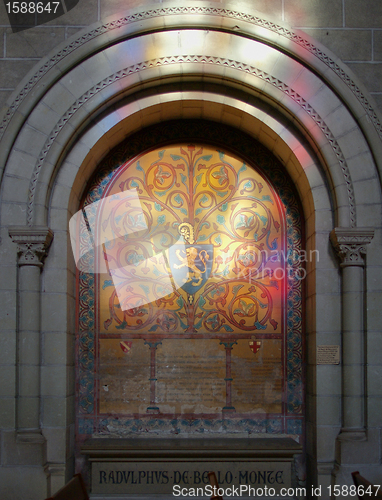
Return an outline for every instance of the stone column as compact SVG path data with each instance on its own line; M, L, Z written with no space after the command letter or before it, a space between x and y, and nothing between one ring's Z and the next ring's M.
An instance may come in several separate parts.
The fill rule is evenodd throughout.
M221 340L220 345L224 345L226 352L226 375L225 379L226 383L226 404L222 410L223 413L230 412L236 412L235 408L232 404L231 385L233 380L231 370L231 352L233 348L233 345L237 344L237 342L232 340L225 341Z
M41 348L40 319L41 310L40 305L41 298L40 277L43 262L53 237L51 230L46 227L20 227L9 227L9 235L17 245L18 262L17 305L18 314L17 361L17 406L16 413L17 441L22 442L42 442L44 439L41 433L40 420L40 352Z
M159 408L156 403L156 380L157 382L156 373L156 350L158 346L162 344L162 342L157 340L155 341L151 341L145 340L145 345L147 344L150 349L150 379L149 377L150 383L150 404L147 408L147 413L158 413L160 412Z
M343 392L342 397L342 427L339 440L365 440L365 363L364 340L364 273L366 246L372 240L374 233L373 229L363 228L335 228L330 235L332 243L341 261L342 275L342 385Z

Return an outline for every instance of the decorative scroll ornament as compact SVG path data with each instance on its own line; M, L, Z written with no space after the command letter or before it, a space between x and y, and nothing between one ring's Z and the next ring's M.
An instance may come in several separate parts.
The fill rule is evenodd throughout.
M194 230L193 226L189 223L182 223L181 225L180 223L178 230L180 235L182 235L184 239L187 243L192 245L195 241L194 236Z
M267 180L240 160L220 150L199 144L191 144L187 146L175 145L155 150L125 164L109 184L103 199L113 199L113 209L98 216L104 230L110 230L111 235L122 235L124 228L129 230L129 237L107 241L101 258L106 259L113 272L101 275L100 303L105 303L100 320L105 332L118 334L121 330L130 335L146 332L164 336L182 331L192 334L215 335L250 332L260 330L269 334L280 334L282 308L278 306L285 297L282 291L286 285L286 280L277 278L281 251L287 256L283 214L273 189ZM123 192L135 188L139 194L141 205L140 212L124 199ZM81 247L84 232L79 228L79 241Z
M370 243L374 235L374 230L369 228L356 228L352 229L348 228L336 228L331 231L330 238L332 243L341 261L341 267L352 266L365 266L365 261L364 256L366 253L366 245Z
M48 228L43 226L27 227L18 226L9 228L9 235L13 242L17 244L18 264L19 266L26 265L31 265L41 267L43 266L43 262L48 252L49 247L53 238L53 232Z

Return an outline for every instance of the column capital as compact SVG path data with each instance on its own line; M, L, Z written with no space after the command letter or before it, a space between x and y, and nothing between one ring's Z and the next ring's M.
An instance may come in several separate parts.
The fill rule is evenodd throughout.
M364 256L366 253L366 245L370 243L374 235L374 229L370 228L345 228L339 227L333 229L330 234L330 240L340 259L342 267L351 266L359 266L363 267L365 264Z
M18 264L19 266L28 265L42 267L44 259L48 252L49 247L53 238L53 233L47 226L36 226L32 227L22 226L14 226L8 228L9 235L13 242L17 244Z
M163 343L159 340L155 340L151 341L144 339L144 345L148 345L150 349L155 349L159 346L157 345L161 345Z
M220 345L224 345L225 349L233 349L233 345L237 344L238 343L234 340L230 339L225 341L223 340L220 341Z

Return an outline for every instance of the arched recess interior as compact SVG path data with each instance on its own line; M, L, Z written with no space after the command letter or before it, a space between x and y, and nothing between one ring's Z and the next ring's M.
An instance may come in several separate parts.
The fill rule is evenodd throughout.
M316 310L322 310L327 299L326 279L339 287L338 267L328 241L329 232L336 226L347 228L380 225L378 215L368 213L367 206L371 199L379 201L378 187L365 193L361 185L366 178L377 177L381 159L381 122L368 101L362 88L337 59L307 37L261 17L190 2L184 7L167 5L140 13L132 13L96 26L71 41L50 58L42 62L38 72L31 76L9 107L0 130L2 135L1 164L5 165L3 180L2 222L5 227L15 225L30 228L49 226L55 236L44 269L44 281L61 311L59 324L52 327L51 298L43 295L41 331L66 334L74 331L74 265L68 245L67 221L76 211L89 179L102 158L116 145L132 133L163 120L198 118L227 124L255 138L280 159L295 184L302 203L306 225L306 249L320 251L320 262L309 262L307 268L307 304L308 376L311 381L307 426L312 437L308 449L312 478L320 474L316 461L330 462L330 458L317 449L317 440L334 440L340 426L334 427L327 434L316 425L317 414L326 414L315 394L321 382L314 361L314 348L319 334L328 330L324 317L317 317ZM8 203L15 176L23 183L25 192L16 209L8 211ZM333 343L340 345L340 322L332 327ZM73 384L68 384L58 396L64 400L73 394ZM73 427L73 414L68 410L68 418L57 427L69 428ZM71 346L67 350L64 364L72 374ZM340 296L331 302L340 317ZM41 393L43 409L51 394ZM39 419L43 433L45 425L43 410ZM338 366L336 384L340 384L342 374ZM48 458L54 454L47 439ZM9 253L16 252L10 242ZM68 474L63 457L63 471ZM362 172L357 168L362 161Z
M302 307L303 271L301 263L303 231L299 203L282 165L256 141L231 128L210 121L188 120L167 122L129 137L103 161L86 196L83 209L75 218L81 250L77 260L79 288L77 381L78 379L77 434L80 442L93 436L159 435L194 435L210 430L215 434L261 433L294 435L303 445L304 423L303 311ZM102 251L94 248L85 227L96 228L107 237ZM259 361L262 367L258 373L254 356L263 347ZM155 371L154 384L149 385L148 369ZM150 366L145 346L154 351ZM232 373L233 379L221 380L221 374ZM193 270L187 275L184 255ZM240 388L240 380L246 380L247 387ZM109 272L103 265L106 254ZM104 206L103 216L97 206ZM222 430L222 413L226 416Z

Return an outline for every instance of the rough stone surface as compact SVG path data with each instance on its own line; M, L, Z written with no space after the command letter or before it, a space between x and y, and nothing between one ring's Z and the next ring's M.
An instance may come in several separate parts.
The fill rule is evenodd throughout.
M0 22L2 26L9 26L9 20L7 15L6 10L4 3L1 3L0 6Z
M345 24L347 27L360 28L381 28L382 8L382 4L373 0L366 0L362 2L362 6L361 9L358 0L345 0Z
M10 90L0 90L0 111L3 106L8 106L7 103L7 101L10 97L12 93L12 91Z
M382 63L348 63L348 65L353 72L363 81L367 88L371 92L381 92L382 72Z
M36 444L32 445L28 443L20 443L16 442L16 434L13 430L8 432L3 432L2 436L3 446L3 452L2 461L3 465L27 465L32 463L35 465L42 465L44 457L44 452L42 444Z
M294 26L303 28L306 27L341 27L343 22L342 15L342 0L306 0L302 2L298 0L285 0L285 21Z
M6 59L0 61L1 65L0 80L0 88L9 90L13 90L30 69L32 69L39 59L39 58L33 59L35 60L25 59L12 60Z
M90 25L98 20L98 6L99 0L88 0L84 2L80 0L75 7L68 11L68 13L53 20L47 23L46 22L46 26L65 25L69 26L78 25Z
M373 60L376 61L382 62L382 29L378 30L374 30L373 32L374 38L373 48L374 48Z
M5 44L6 48L5 53L5 57L10 58L31 58L42 57L65 39L65 28L46 28L42 26L25 30L17 33L12 33L11 29L6 30Z
M361 60L366 61L372 60L372 38L373 34L371 30L334 29L327 28L315 29L306 28L304 31L332 51L336 55L345 61ZM353 49L357 46L357 50Z
M103 18L120 13L125 9L126 3L123 2L123 0L110 0L112 1L104 0L100 0L100 8L101 18ZM135 8L144 5L144 1L140 0L130 0L128 5L132 7L130 8ZM157 4L161 2L158 0L153 0L152 4Z
M372 91L371 95L372 95L374 99L378 109L381 111L382 109L382 93L373 93Z

